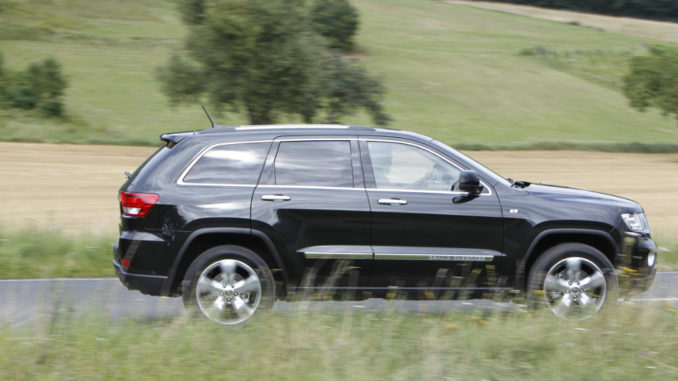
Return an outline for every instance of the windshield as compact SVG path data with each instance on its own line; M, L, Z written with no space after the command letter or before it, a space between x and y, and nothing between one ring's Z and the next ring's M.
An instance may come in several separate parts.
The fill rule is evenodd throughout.
M453 156L459 158L464 161L470 166L480 171L484 175L492 179L496 183L502 183L506 185L512 184L506 179L490 169L474 160L466 155L450 147L445 144L435 140L432 140L431 143L438 148L444 151L450 152Z

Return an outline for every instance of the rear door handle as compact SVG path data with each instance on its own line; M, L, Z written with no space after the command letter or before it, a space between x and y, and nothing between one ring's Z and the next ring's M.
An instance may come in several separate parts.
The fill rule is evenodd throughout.
M292 200L290 196L278 194L273 194L275 195L263 195L261 196L261 200L268 201L288 201Z
M405 205L408 203L407 200L400 199L394 198L383 198L385 199L380 199L379 198L378 203L384 205Z

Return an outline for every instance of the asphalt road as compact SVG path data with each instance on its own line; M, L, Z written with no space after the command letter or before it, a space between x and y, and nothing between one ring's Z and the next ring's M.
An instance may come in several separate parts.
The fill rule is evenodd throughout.
M146 296L136 291L129 291L115 278L99 278L97 279L46 279L24 280L0 280L0 324L18 325L51 319L55 312L81 314L93 313L102 314L110 319L133 318L143 320L168 319L182 315L184 311L181 298L173 298ZM300 309L316 309L328 311L344 311L348 309L359 309L380 310L391 309L402 312L439 312L476 309L505 311L521 307L512 303L498 303L487 300L449 301L416 301L369 299L362 301L291 302L276 302L273 309L276 313L288 313ZM659 273L651 290L633 297L631 303L670 303L678 306L678 272Z

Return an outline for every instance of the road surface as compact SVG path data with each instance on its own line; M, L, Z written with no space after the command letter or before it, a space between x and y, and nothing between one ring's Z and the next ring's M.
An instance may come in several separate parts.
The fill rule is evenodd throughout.
M82 314L87 313L103 314L110 319L133 318L143 320L168 319L182 315L184 311L181 298L173 298L146 296L136 291L129 291L115 278L98 278L96 279L43 279L21 280L0 280L0 324L18 325L50 319L55 312ZM362 301L292 302L276 302L272 311L279 313L292 312L300 308L333 311L344 311L348 309L365 309L378 311L388 309L404 312L442 312L454 310L467 310L479 308L485 310L511 310L521 306L511 303L497 303L487 300L453 301L406 301L402 300L386 301L382 299L369 299ZM660 272L653 286L648 292L633 297L631 303L670 303L678 306L678 272Z

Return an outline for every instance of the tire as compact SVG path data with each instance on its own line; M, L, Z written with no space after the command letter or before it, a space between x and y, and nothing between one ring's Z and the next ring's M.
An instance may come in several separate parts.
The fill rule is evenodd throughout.
M224 325L235 325L243 323L251 318L257 311L271 307L275 298L275 285L273 275L264 261L254 252L243 247L230 245L224 245L211 248L200 254L191 264L187 270L182 285L182 294L185 307L193 314L204 317Z
M595 315L605 306L616 302L618 293L618 279L613 265L605 255L594 247L579 243L565 243L552 247L541 254L530 270L527 286L527 296L529 305L535 308L544 307L548 308L558 317L569 320L582 320Z

